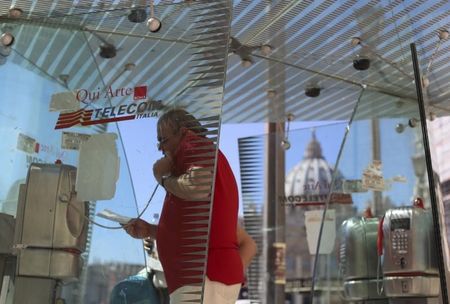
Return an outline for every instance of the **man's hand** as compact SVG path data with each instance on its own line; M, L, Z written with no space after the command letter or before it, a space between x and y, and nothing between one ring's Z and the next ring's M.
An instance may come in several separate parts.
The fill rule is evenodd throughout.
M153 236L154 232L152 226L147 222L141 219L132 219L129 223L123 225L125 230L128 234L134 238L141 239Z
M161 177L165 175L170 175L173 167L173 161L171 157L170 156L166 156L166 157L161 158L154 163L153 168L153 172L155 179L159 182L157 183L161 183Z
M150 238L152 237L146 237L148 238L144 238L144 248L147 253L147 254L151 256L154 252L154 239Z

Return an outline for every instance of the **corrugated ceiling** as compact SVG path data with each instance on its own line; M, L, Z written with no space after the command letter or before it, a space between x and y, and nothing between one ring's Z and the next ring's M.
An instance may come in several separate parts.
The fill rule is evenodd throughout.
M364 104L359 113L360 118L369 117L376 113L380 116L403 116L415 111L415 95L409 43L415 42L419 53L422 70L430 80L430 86L425 91L427 99L427 111L443 115L450 113L450 41L438 39L438 29L449 29L450 1L418 0L358 1L354 0L328 1L254 1L244 0L233 2L232 36L250 50L253 63L250 67L243 67L239 56L231 53L228 59L228 68L223 111L223 122L255 122L284 120L286 113L293 113L296 120L337 120L349 118L364 83L367 87L363 97L372 100ZM155 15L161 18L164 25L159 33L150 33L144 23L131 23L127 17L133 5L149 10L149 1L86 1L82 0L32 1L0 1L0 22L3 31L11 31L17 38L11 60L41 73L72 90L80 88L93 88L114 82L116 86L150 84L150 97L172 104L176 102L187 105L190 101L176 99L186 88L186 81L189 76L189 64L185 59L189 48L194 43L189 35L193 25L186 11L195 8L195 1L155 1ZM118 48L117 56L111 59L101 58L98 54L99 45L107 41ZM371 59L371 67L365 71L356 71L351 64L357 55ZM10 17L7 12L12 4L26 12L23 17L16 19ZM321 87L320 96L313 98L305 96L304 89L310 86ZM271 55L263 55L258 47L264 44L274 46ZM360 37L363 45L351 46L351 37ZM137 67L131 71L125 70L126 63L134 63ZM268 96L267 90L276 92L273 98ZM69 75L66 84L60 75Z

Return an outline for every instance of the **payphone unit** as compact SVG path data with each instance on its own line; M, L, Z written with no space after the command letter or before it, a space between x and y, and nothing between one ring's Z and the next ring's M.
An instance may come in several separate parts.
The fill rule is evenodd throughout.
M432 217L431 211L423 208L423 204L418 206L401 207L388 210L385 214L384 218L381 223L380 236L381 240L378 245L383 247L383 285L387 296L392 299L397 299L408 298L410 302L415 298L421 299L422 303L430 302L426 299L438 298L440 290L440 284Z
M75 167L62 164L38 164L32 163L29 169L26 184L20 187L14 242L14 246L17 257L14 303L26 303L47 304L48 299L55 298L55 286L58 281L68 281L75 280L79 277L83 263L81 253L86 249L87 231L88 202L78 201L75 189L77 171Z

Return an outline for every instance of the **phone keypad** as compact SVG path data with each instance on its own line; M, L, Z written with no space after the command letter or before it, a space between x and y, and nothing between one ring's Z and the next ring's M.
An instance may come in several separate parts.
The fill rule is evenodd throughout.
M408 247L408 234L401 230L396 230L393 232L392 239L392 249L398 253L403 254L407 253Z

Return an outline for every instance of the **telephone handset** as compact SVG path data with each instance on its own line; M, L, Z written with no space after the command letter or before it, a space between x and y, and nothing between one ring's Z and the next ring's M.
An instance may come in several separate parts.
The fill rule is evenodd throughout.
M416 207L423 209L425 209L423 199L419 197L417 197L414 201L414 202L413 206Z
M382 285L380 289L380 271L382 266L381 263L381 257L383 254L383 240L384 238L383 227L385 216L383 215L378 224L377 239L377 252L378 256L377 269L377 274L376 279L377 285L376 283L377 291L378 295L384 294L383 293L383 287Z
M384 237L383 228L384 220L385 216L383 216L380 221L378 226L377 243L377 250L378 256L384 255L383 254L383 241Z

